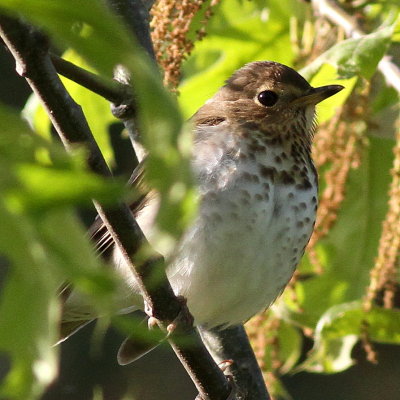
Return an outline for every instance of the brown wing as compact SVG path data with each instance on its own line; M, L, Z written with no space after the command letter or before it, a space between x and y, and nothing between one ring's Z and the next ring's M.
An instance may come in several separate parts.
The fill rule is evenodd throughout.
M221 106L221 103L212 102L204 104L191 118L191 121L197 126L205 125L210 126L218 125L223 122L227 119L225 112L226 112L225 108Z
M103 258L108 259L112 252L113 240L105 225L99 216L97 216L94 222L88 230L88 234L95 247L97 253L102 255ZM144 175L143 160L135 169L128 181L127 185L130 187L134 187L140 195L132 201L132 202L129 206L134 216L148 203L148 199L150 195L148 190L144 182Z

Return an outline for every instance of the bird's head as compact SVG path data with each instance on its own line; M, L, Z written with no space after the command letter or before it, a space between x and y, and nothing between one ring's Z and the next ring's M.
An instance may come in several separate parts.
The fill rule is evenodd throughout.
M331 85L314 88L299 74L291 68L275 62L264 61L250 63L238 70L227 80L225 85L196 114L195 119L198 124L214 124L226 121L234 126L242 126L268 132L277 127L288 128L299 125L299 129L312 135L312 130L316 104L333 95L344 88L340 85Z

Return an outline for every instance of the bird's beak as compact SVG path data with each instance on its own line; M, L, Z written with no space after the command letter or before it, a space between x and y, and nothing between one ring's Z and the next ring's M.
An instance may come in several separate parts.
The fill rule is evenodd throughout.
M291 104L295 106L295 104L304 106L307 105L314 105L328 98L345 88L341 85L328 85L324 86L315 88L311 88L303 95L295 99Z

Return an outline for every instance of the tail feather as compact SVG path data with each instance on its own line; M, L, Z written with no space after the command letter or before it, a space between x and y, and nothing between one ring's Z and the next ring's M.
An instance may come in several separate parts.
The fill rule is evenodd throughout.
M56 344L62 343L64 341L74 334L93 320L94 319L90 320L83 320L69 321L65 321L61 322L60 329L59 339L57 343Z
M144 343L129 337L124 340L119 349L117 356L117 360L120 365L126 365L131 363L137 360L151 351L158 346L162 342L152 343Z

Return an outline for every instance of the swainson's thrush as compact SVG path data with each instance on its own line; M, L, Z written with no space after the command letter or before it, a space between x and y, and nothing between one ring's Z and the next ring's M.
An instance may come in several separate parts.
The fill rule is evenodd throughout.
M313 229L317 206L317 174L311 158L311 147L315 126L315 105L343 89L339 84L314 88L293 69L278 63L265 61L251 63L236 71L221 89L193 116L194 130L193 170L197 179L200 203L198 216L187 230L173 255L169 257L167 275L176 294L185 297L196 324L207 327L226 326L242 323L271 304L285 288L302 256ZM137 221L151 242L153 217L158 206L157 201L150 201L137 216ZM113 259L129 285L128 293L136 290L135 280L130 271L116 252ZM67 301L66 319L78 319L74 305L68 313ZM127 297L126 306L131 305L138 300Z

